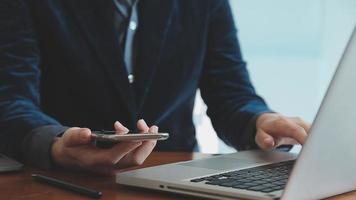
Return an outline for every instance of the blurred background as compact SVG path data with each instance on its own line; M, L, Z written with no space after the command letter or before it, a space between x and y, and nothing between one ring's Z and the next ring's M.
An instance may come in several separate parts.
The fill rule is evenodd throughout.
M267 1L255 0L230 0L231 7L234 15L243 55L248 64L248 68L253 83L257 91L266 101L273 110L289 116L300 116L309 122L313 121L322 99L353 29L356 25L356 0L271 0ZM193 117L197 128L197 136L201 152L209 153L226 153L235 151L218 139L209 119L206 115L206 106L198 93ZM301 147L295 147L292 151L298 151Z

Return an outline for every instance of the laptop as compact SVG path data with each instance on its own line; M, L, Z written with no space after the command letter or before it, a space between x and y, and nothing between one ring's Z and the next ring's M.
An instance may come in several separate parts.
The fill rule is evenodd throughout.
M240 152L185 162L176 163L140 169L116 174L116 182L123 185L139 187L184 194L213 199L257 199L261 200L280 199L294 200L307 199L320 199L354 190L356 190L356 81L356 28L353 32L313 123L308 138L299 155L288 152L268 151L257 150Z
M5 172L16 171L20 170L23 166L24 165L14 160L9 158L2 154L0 154L0 172Z

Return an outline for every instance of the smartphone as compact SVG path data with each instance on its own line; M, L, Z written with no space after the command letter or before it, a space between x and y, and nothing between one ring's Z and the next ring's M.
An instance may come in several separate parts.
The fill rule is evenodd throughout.
M115 134L115 132L113 131L93 131L91 135L92 135L92 138L96 141L111 142L115 143L125 141L136 141L155 140L165 140L169 138L169 133L129 133L121 135Z

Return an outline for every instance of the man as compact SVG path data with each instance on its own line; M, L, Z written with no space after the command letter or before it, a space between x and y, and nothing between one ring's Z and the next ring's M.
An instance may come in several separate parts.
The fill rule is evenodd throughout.
M208 112L217 133L224 141L239 150L255 148L271 149L283 144L304 143L309 127L302 119L285 117L271 111L253 89L239 47L234 23L228 0L112 0L100 1L78 0L74 1L56 0L3 0L0 4L0 123L1 151L41 167L48 168L55 166L70 168L79 168L106 173L113 172L118 168L141 164L156 144L152 141L142 143L132 142L119 144L109 149L101 149L91 145L90 130L112 129L112 123L117 120L114 126L118 132L136 128L140 131L158 132L158 125L162 131L170 133L170 139L157 144L156 150L175 151L192 151L196 145L195 132L192 120L192 111L197 87L201 90L202 96L208 106ZM157 125L150 128L146 125Z

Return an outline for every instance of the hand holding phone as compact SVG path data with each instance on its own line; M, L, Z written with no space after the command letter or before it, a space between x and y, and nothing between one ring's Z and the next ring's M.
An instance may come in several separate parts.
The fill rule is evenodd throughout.
M88 170L92 172L107 174L116 174L118 169L130 167L142 164L145 159L149 156L156 144L157 140L136 141L120 142L112 142L96 141L92 135L92 129L73 127L66 130L62 136L55 139L51 148L51 156L54 163L62 167L66 168L81 169ZM143 132L158 133L158 127L154 125L150 127L146 124L144 120L138 120L137 127L138 132ZM128 132L128 129L119 122L117 120L114 124L114 134Z

